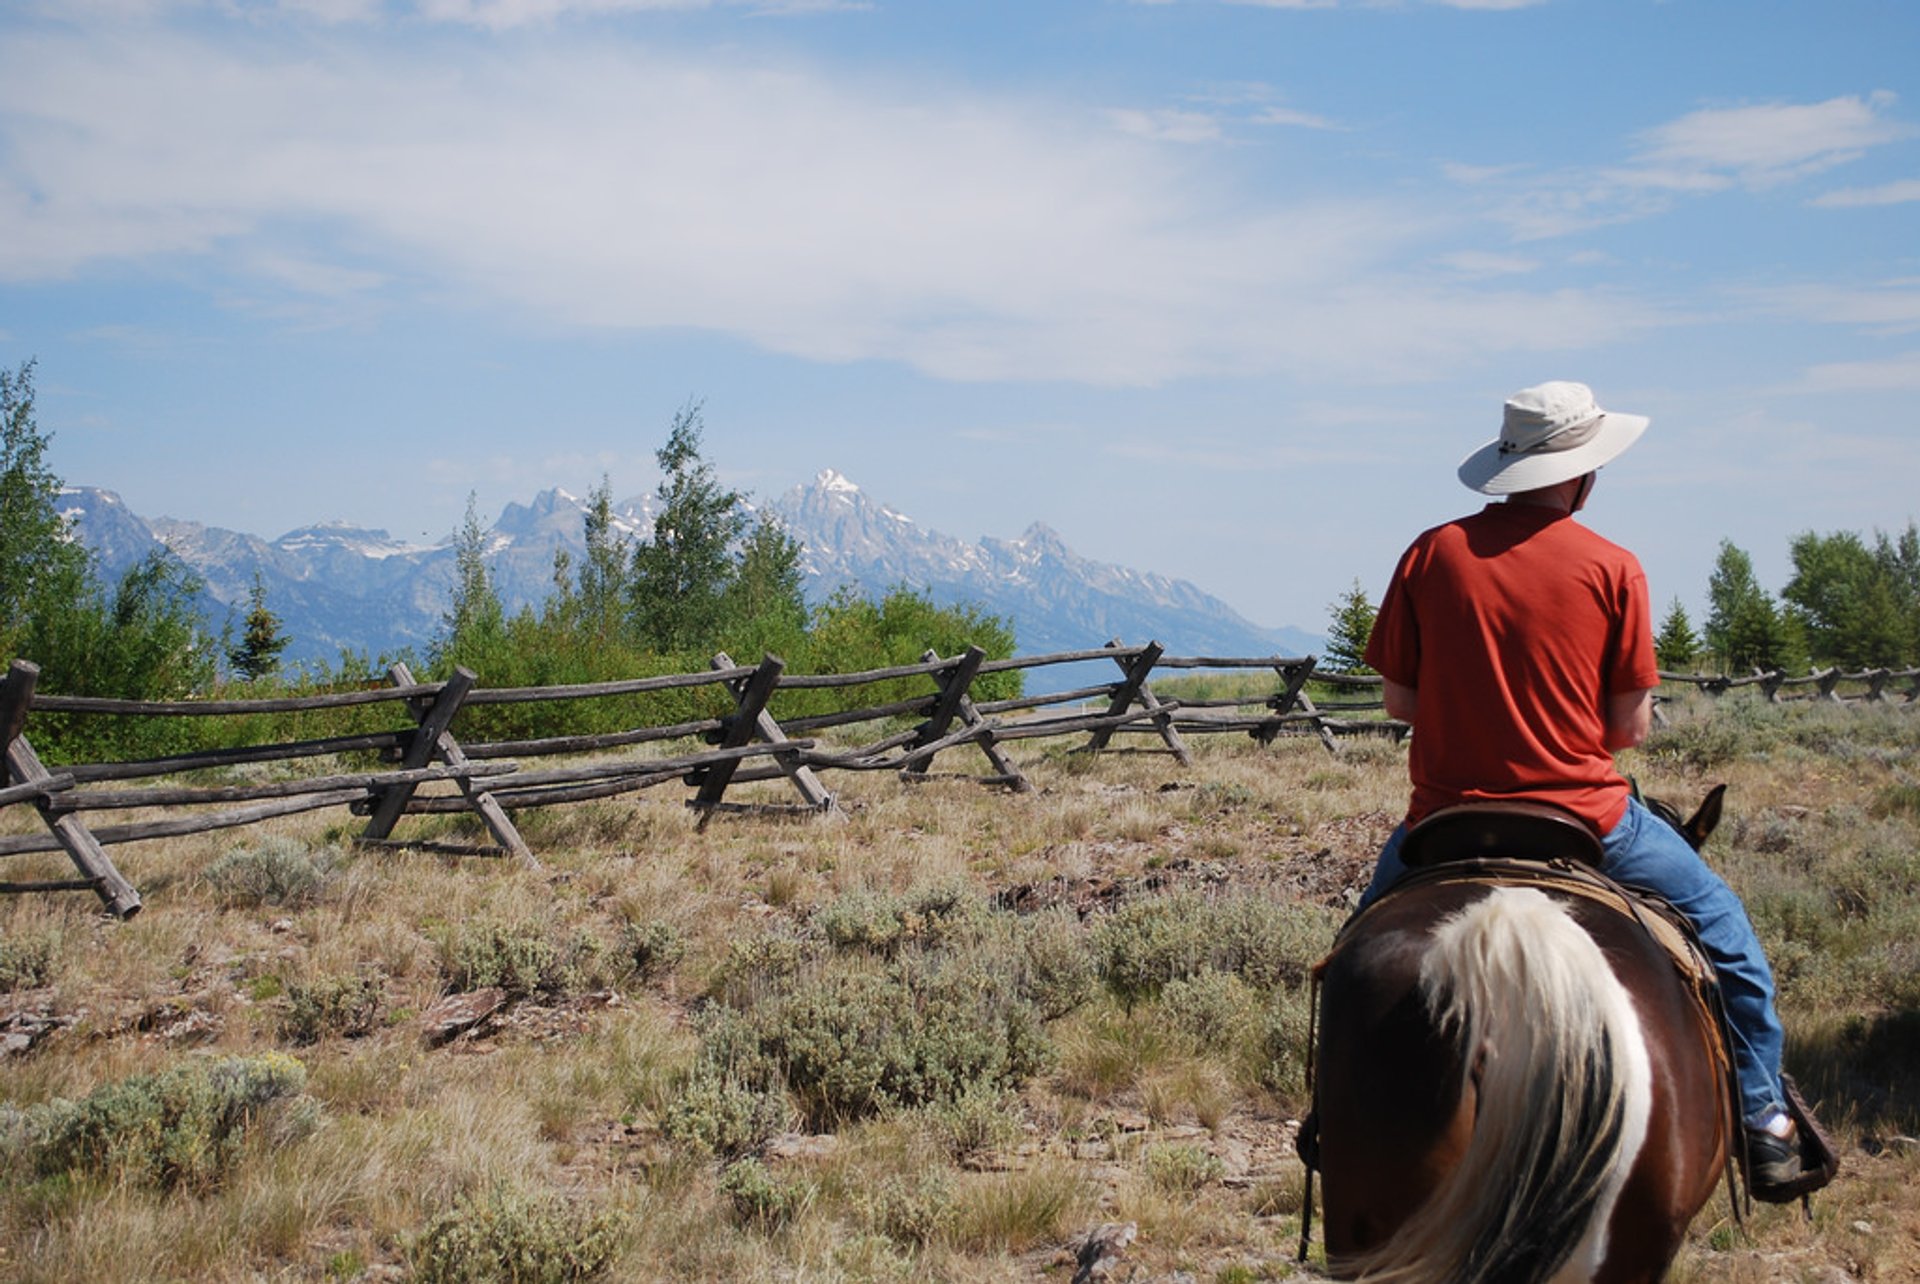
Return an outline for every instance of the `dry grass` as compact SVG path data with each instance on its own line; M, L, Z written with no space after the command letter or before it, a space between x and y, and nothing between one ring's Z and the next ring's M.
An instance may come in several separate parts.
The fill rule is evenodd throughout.
M1356 894L1404 802L1404 750L1384 741L1252 743L1227 737L1198 744L1192 769L1146 752L1084 757L1029 744L1022 762L1039 789L1011 796L956 779L836 778L844 814L826 823L723 817L700 833L671 792L524 818L544 868L351 848L349 827L319 822L118 849L147 906L129 923L106 922L81 895L0 899L0 1032L39 1016L59 1024L0 1065L0 1152L10 1145L6 1110L82 1098L141 1075L276 1051L302 1062L307 1128L251 1131L218 1179L165 1190L115 1172L35 1172L15 1163L0 1180L0 1278L28 1281L452 1279L509 1233L516 1251L620 1279L984 1280L1065 1278L1075 1238L1105 1220L1139 1224L1127 1261L1147 1278L1247 1280L1293 1275L1301 1174L1291 1149L1304 1012L1291 958L1315 950ZM1714 780L1730 782L1729 814L1709 853L1747 900L1779 969L1792 1068L1845 1148L1846 1170L1803 1222L1796 1209L1763 1209L1737 1230L1721 1195L1698 1220L1675 1277L1691 1281L1915 1278L1920 1256L1920 711L1744 707L1694 704L1626 764L1649 793L1691 802ZM805 1015L813 1038L923 1040L915 1079L896 1062L874 1068L905 1108L831 1084L812 1091L820 1133L764 1135L769 1120L796 1118L765 1063ZM1203 949L1171 929L1123 943L1134 980L1123 993L1086 985L1113 909L1171 897L1209 918ZM427 1011L471 979L505 984L513 999L480 1028L432 1047ZM831 1007L838 993L898 993L941 1004L935 1026L873 1028ZM1234 923L1272 924L1283 956L1251 958L1221 945ZM661 1125L701 1092L718 1114L680 1132ZM15 860L9 877L61 876L58 861Z

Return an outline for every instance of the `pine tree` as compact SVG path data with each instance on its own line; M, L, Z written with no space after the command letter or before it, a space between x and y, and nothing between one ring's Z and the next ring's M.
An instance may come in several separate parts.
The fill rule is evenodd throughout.
M1351 587L1331 604L1329 610L1331 615L1326 652L1326 667L1334 672L1353 673L1370 673L1374 671L1365 664L1364 656L1377 613L1360 580L1356 577Z
M279 658L291 641L281 630L281 619L266 606L265 587L257 573L249 595L249 608L241 641L228 650L228 660L234 671L250 682L273 674L279 668Z
M1700 649L1700 641L1680 600L1675 597L1661 625L1655 641L1656 656L1660 667L1670 671L1681 671L1692 665Z

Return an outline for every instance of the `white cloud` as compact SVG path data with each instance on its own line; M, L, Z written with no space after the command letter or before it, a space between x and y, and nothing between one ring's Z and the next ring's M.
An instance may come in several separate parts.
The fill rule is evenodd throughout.
M1845 208L1892 205L1920 202L1920 179L1909 179L1873 187L1841 189L1823 195L1810 202L1816 206L1830 208Z
M1483 277L1523 274L1537 271L1541 265L1538 260L1517 256L1481 251L1460 251L1441 256L1439 261L1442 266L1464 275Z
M1866 97L1846 96L1809 104L1771 104L1697 110L1643 134L1639 171L1662 184L1718 178L1757 187L1785 182L1855 159L1867 149L1911 136L1912 128L1889 117L1897 96L1880 90Z
M1748 295L1771 313L1813 323L1856 326L1881 335L1907 333L1920 328L1920 280L1896 279L1870 286L1852 287L1840 285L1814 284L1755 291Z
M1343 128L1327 118L1311 113L1279 107L1269 107L1258 112L1253 118L1255 123L1259 124L1309 128L1320 130L1335 130Z
M1211 142L1219 140L1222 131L1218 119L1206 113L1177 110L1161 110L1115 109L1108 114L1114 123L1123 133L1150 140L1183 143Z
M345 298L375 290L392 307L409 291L579 327L700 329L732 335L771 350L822 361L895 360L948 379L1040 379L1128 385L1210 374L1346 370L1368 379L1404 378L1500 350L1591 346L1658 323L1651 311L1623 296L1503 291L1417 273L1445 219L1429 201L1358 199L1247 205L1191 164L1050 103L851 78L802 66L667 57L629 42L547 39L509 64L458 43L424 53L388 41L307 43L296 56L154 31L131 36L17 38L0 55L0 279L50 279L114 261L167 262L191 256L220 275Z
M1793 391L1810 393L1859 392L1879 393L1920 391L1920 350L1885 359L1819 364L1808 369ZM1884 456L1885 438L1875 437L1876 449Z

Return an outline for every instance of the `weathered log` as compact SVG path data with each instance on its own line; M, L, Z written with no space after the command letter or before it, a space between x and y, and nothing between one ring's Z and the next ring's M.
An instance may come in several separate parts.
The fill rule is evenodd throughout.
M439 766L399 771L342 774L249 785L165 788L113 791L75 791L51 803L54 811L122 810L145 807L184 806L251 801L354 789L371 792L395 785L510 774L518 769L514 762L488 765L472 764L460 767Z
M40 711L141 716L216 716L270 714L355 707L370 704L419 699L436 695L442 684L421 684L307 696L240 700L145 701L98 697L48 695L35 697L33 708Z
M50 774L45 779L0 788L0 806L38 798L47 798L54 794L74 789L76 782L70 772Z
M403 743L408 732L394 731L231 749L210 750L161 758L115 763L77 764L64 768L81 784L152 777L297 758L392 749Z
M641 728L619 732L544 738L519 741L486 742L462 745L466 755L473 759L553 755L590 752L664 740L686 738L719 730L723 722L718 717L655 728Z
M990 673L1049 666L1059 664L1111 659L1118 655L1124 659L1129 659L1144 648L1133 647L1116 650L1110 647L1101 647L1082 650L987 661L981 665L980 672Z
M522 703L605 697L716 684L745 678L754 671L748 667L729 667L722 670L693 674L679 674L587 684L510 688L477 688L470 692L465 702L478 705Z
M365 790L351 789L260 804L252 807L176 819L94 828L89 834L100 846L186 835L254 824L268 819L346 804L364 796ZM20 836L0 839L0 856L57 850L64 845L58 838L49 836ZM58 818L60 824L78 823L71 815Z

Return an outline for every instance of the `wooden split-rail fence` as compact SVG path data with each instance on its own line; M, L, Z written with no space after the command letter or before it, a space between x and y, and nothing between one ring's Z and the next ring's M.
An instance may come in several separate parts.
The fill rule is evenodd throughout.
M891 771L907 782L929 778L936 757L972 748L987 764L973 779L1019 792L1031 786L1004 746L1026 739L1084 736L1080 751L1103 752L1121 735L1150 736L1154 749L1189 765L1185 736L1239 731L1265 746L1282 734L1313 734L1332 750L1340 733L1406 734L1405 724L1367 714L1380 710L1379 677L1322 672L1313 657L1175 657L1156 643L1129 647L1115 640L1102 648L990 661L978 647L945 659L930 651L916 664L846 674L790 675L777 655L749 667L717 654L707 672L554 687L486 688L465 668L445 682L418 683L405 665L393 665L382 688L259 699L152 702L36 694L38 667L16 659L0 684L0 814L29 807L43 823L35 832L0 833L0 857L65 851L77 877L0 882L0 893L90 889L121 918L138 912L141 896L106 853L112 845L247 826L306 811L341 807L366 818L357 842L511 856L538 863L510 817L515 810L609 798L679 781L703 826L723 810L833 812L834 797L821 778L831 771ZM297 714L383 704L402 707L391 729L283 743L211 749L155 759L46 766L30 742L31 715L173 717ZM454 733L455 716L464 708L498 704L577 701L699 687L717 688L734 707L725 716L603 733L464 744ZM1796 678L1774 671L1739 677L1662 673L1663 682L1694 685L1712 694L1754 686L1770 701L1794 698L1885 704L1904 682L1904 703L1920 701L1920 669L1842 673L1831 669ZM1114 680L1061 691L976 702L971 688L982 675L1104 660L1117 666ZM926 682L926 693L883 704L778 720L768 707L777 691L856 687L904 679ZM1269 693L1163 700L1151 687L1152 674L1198 670L1268 671L1277 682ZM405 816L463 812L479 817L494 842L487 847L396 838ZM178 779L189 774L263 764L291 779L206 785ZM729 788L760 781L785 781L795 801L779 805L728 801ZM297 764L371 754L376 768L296 775ZM920 720L869 742L844 745L848 727ZM1315 705L1308 680L1353 695ZM141 819L101 825L100 812L139 812ZM519 760L544 758L554 764L534 770Z
M987 766L972 779L1020 792L1031 786L1004 746L1041 737L1086 737L1080 750L1102 752L1120 735L1146 735L1184 765L1191 763L1184 735L1241 731L1264 745L1287 733L1316 734L1331 750L1337 733L1405 730L1399 724L1344 716L1380 708L1377 678L1317 673L1314 657L1172 657L1157 643L1128 647L1116 641L1097 649L990 661L978 647L944 659L931 651L917 664L846 674L790 675L777 655L750 666L716 654L708 672L555 687L486 688L465 668L444 682L419 683L404 665L393 665L382 688L259 699L144 702L36 693L38 666L16 659L0 684L0 812L30 807L44 823L31 833L0 833L0 857L64 851L77 872L74 878L0 882L0 892L91 890L118 917L137 913L142 898L107 853L113 845L251 825L315 809L342 808L366 818L357 842L511 856L538 863L510 816L515 810L609 798L679 781L703 826L723 810L833 812L834 796L821 777L831 771L892 771L905 782L928 778L936 758L971 748ZM210 749L155 759L46 766L29 742L33 714L156 718L301 714L385 704L401 706L392 729L284 743ZM699 687L717 688L734 707L722 717L594 734L466 744L454 735L459 711L484 705L588 700ZM981 675L1107 660L1118 668L1114 680L1063 691L976 702L970 691ZM777 720L768 707L777 691L856 687L903 679L926 682L925 694L869 707ZM1185 700L1158 698L1149 679L1155 672L1205 670L1267 670L1278 680L1271 694ZM476 815L493 839L488 847L407 840L395 835L404 817L449 812ZM377 769L315 772L271 781L210 784L181 780L186 774L271 764L277 776L342 756L377 759ZM772 806L728 801L729 789L756 781L785 781L795 801ZM844 745L850 727L917 720L866 743ZM1318 707L1306 691L1309 678L1357 693ZM100 814L139 812L126 823L101 824Z

